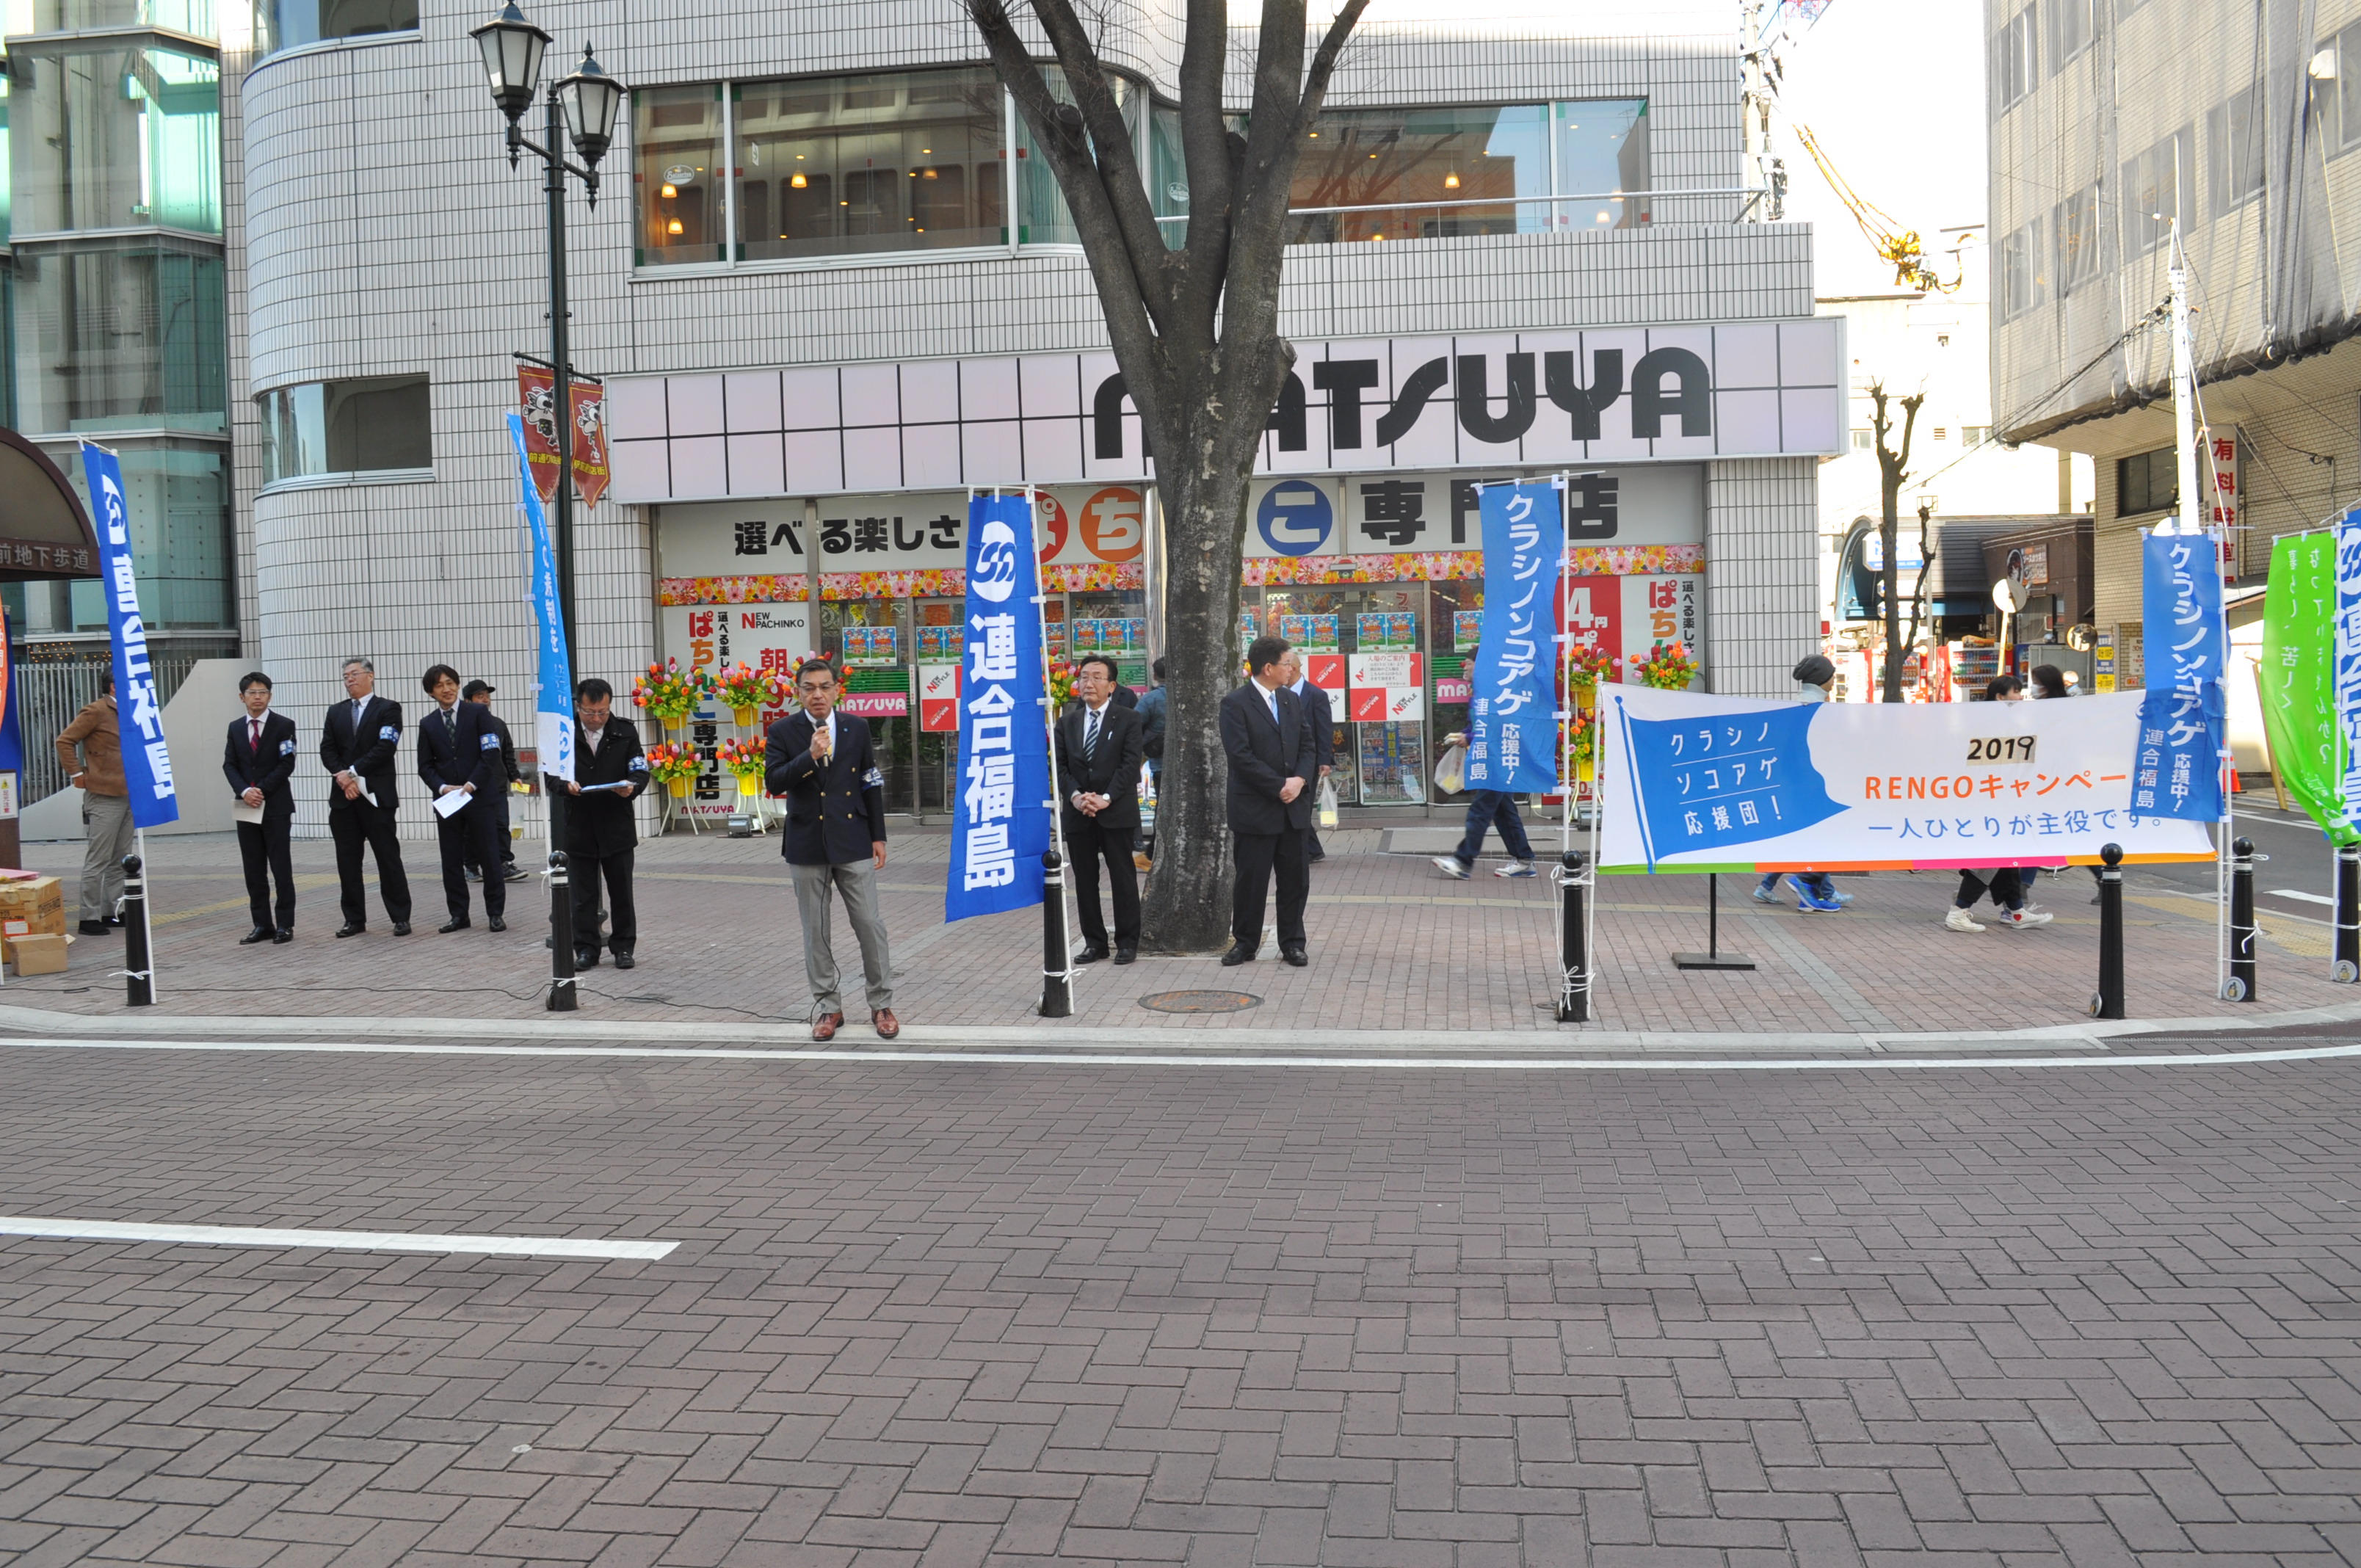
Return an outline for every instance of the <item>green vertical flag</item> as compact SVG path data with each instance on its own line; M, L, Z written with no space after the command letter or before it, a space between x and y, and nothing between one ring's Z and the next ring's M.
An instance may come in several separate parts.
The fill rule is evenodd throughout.
M2283 785L2336 845L2361 841L2361 834L2345 819L2340 784L2344 762L2334 704L2334 611L2336 599L2334 534L2325 532L2278 539L2273 545L2268 586L2262 656L2257 667L2262 711L2272 759Z

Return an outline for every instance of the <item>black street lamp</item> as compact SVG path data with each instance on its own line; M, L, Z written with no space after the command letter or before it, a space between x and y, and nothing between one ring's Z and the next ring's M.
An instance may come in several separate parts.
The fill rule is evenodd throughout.
M573 541L573 435L565 225L566 174L580 179L594 209L599 186L598 165L609 148L625 89L593 59L588 44L576 72L547 87L544 141L538 144L522 134L520 122L538 89L542 59L551 36L525 19L513 0L509 0L497 18L470 31L481 49L491 95L507 122L506 147L512 170L524 151L534 153L545 166L553 380L558 479L552 532L569 674L578 682ZM573 1011L576 1006L571 908L563 853L566 795L544 785L553 849L552 908L553 982L547 1003L552 1011ZM564 156L567 137L583 161L576 165Z

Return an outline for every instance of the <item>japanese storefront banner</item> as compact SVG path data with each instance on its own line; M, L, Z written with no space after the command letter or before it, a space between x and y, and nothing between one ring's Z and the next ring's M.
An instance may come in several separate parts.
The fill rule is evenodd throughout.
M2200 821L2217 820L2223 813L2221 764L2227 760L2224 675L2227 660L2227 640L2215 548L2207 534L2168 533L2161 528L2142 536L2145 689L2131 805L2141 812Z
M599 380L576 376L570 383L572 465L577 491L586 506L595 507L608 488L609 476L604 389ZM537 491L544 503L554 500L556 494L558 415L552 370L542 365L521 363L518 367L519 405L525 430L527 458Z
M918 665L919 729L926 733L956 732L959 727L958 705L960 664L928 664Z
M961 766L945 915L947 922L1036 905L1043 898L1043 856L1051 844L1053 800L1049 762L1047 672L1042 652L1038 554L1030 546L1035 522L1024 495L973 497L968 508L966 663L960 694L957 752Z
M2333 698L2336 727L2343 744L2339 795L2346 819L2361 815L2361 507L2355 507L2339 518L2334 525L2334 598Z
M538 765L544 776L566 781L575 777L572 678L555 555L541 496L535 488L523 419L513 411L508 416L513 444L520 464L520 505L531 542L532 579L525 590L536 621L536 740Z
M1601 687L1602 871L1618 872L1912 870L2098 862L2102 845L2118 843L2130 862L2210 860L2213 852L2203 825L2131 811L2131 764L2139 733L2140 696L2129 693L2056 702L1965 705L1785 704L1632 686Z
M170 823L178 819L177 798L162 714L139 605L126 508L119 464L115 453L84 440L82 450L99 543L112 650L112 664L117 706L121 759L134 826L141 829Z
M1319 655L1318 659L1334 659L1346 664L1347 718L1356 722L1411 722L1424 718L1423 656L1409 651L1395 651L1344 655Z
M2261 708L2271 758L2281 784L2335 844L2361 839L2347 820L2342 793L2340 731L2334 701L2335 639L2332 628L2336 599L2336 542L2331 533L2315 532L2276 539L2269 566L2261 656L2257 667Z
M1468 790L1553 792L1558 785L1557 720L1554 696L1559 576L1565 543L1563 494L1553 481L1486 488L1479 498L1486 572L1483 632L1472 668L1465 785Z

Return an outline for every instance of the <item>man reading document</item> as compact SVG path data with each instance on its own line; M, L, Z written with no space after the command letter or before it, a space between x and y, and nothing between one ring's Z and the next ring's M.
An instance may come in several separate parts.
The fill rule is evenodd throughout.
M637 929L632 878L637 827L632 804L650 778L635 724L611 713L612 687L605 680L592 676L578 683L576 693L576 779L566 783L572 800L566 813L566 841L577 970L588 970L598 962L600 946L599 908L602 882L613 923L604 943L619 970L634 968Z

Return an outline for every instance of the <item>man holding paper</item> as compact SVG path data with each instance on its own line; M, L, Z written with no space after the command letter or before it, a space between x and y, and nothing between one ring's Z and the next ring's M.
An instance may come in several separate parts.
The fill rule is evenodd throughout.
M335 934L340 938L361 935L366 929L366 885L361 866L364 844L374 852L383 900L396 937L409 936L412 901L395 827L397 802L394 766L402 718L400 704L374 694L373 663L357 656L344 663L341 677L348 698L331 705L324 720L319 757L331 774L328 819L336 851L344 926Z
M449 664L435 664L426 672L421 683L436 706L421 725L417 752L418 773L430 793L436 814L443 874L450 918L437 932L448 935L471 925L465 861L471 847L480 864L500 864L491 792L505 787L498 736L486 726L481 705L460 702L457 673ZM495 878L483 883L483 898L490 931L504 931L505 882Z
M273 686L268 675L257 670L242 677L239 692L246 712L229 723L223 771L236 801L233 807L253 924L239 944L291 943L295 898L291 862L291 831L294 805L291 781L296 763L296 728L292 720L271 710ZM278 893L275 914L270 901L271 877L275 876Z
M619 970L635 967L636 917L632 877L637 831L632 802L645 788L650 778L641 742L632 721L611 715L612 687L603 679L589 676L576 685L576 777L565 784L574 797L566 812L568 871L577 971L598 963L600 889L603 883L613 922L605 943Z

